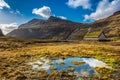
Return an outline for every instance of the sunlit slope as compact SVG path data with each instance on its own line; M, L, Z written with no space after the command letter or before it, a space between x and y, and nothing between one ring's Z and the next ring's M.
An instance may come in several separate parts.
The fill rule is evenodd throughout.
M120 11L119 11L110 16L106 18L98 20L88 25L86 26L88 27L81 27L80 29L78 28L79 29L75 31L77 32L73 32L69 37L69 39L81 39L82 37L82 40L88 31L93 32L99 31L97 32L102 31L104 31L106 36L108 37L106 38L118 38L119 40L120 36Z

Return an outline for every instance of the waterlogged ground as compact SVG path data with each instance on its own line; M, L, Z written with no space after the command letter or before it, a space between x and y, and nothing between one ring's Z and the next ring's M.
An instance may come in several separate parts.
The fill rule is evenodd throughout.
M56 71L65 70L70 71L70 72L69 74L73 74L76 75L77 78L75 79L79 78L77 79L82 79L83 75L85 77L92 77L94 75L95 77L95 75L99 77L101 75L94 69L98 67L103 67L108 68L112 70L112 67L109 66L105 63L96 59L92 58L86 58L72 57L64 59L51 59L51 60L44 57L43 57L38 60L34 62L29 62L25 64L32 66L32 70L38 70L43 69L47 71L47 72L51 72ZM72 73L71 72L72 71Z
M0 38L0 80L82 80L80 79L87 80L120 80L120 42L95 42L75 41L47 41L25 40L10 38L1 37L3 38ZM93 73L92 76L88 73Z

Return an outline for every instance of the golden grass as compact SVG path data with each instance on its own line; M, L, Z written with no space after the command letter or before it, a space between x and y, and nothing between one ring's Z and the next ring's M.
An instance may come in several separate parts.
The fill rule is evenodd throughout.
M0 46L5 46L0 48L0 79L9 79L14 80L23 78L24 79L29 79L27 80L43 78L43 80L47 80L50 75L55 75L52 77L60 79L59 75L62 74L63 74L67 77L66 78L73 80L71 76L70 75L66 75L63 73L68 73L63 71L61 71L57 76L57 71L56 74L48 73L45 71L41 71L41 70L29 72L32 69L31 66L25 64L25 63L37 60L41 57L45 57L50 59L55 58L64 58L62 59L69 57L92 57L100 60L107 63L109 65L113 67L113 69L116 69L116 72L112 72L108 75L112 75L115 74L115 76L112 76L112 79L118 79L118 77L116 77L120 75L120 43L118 42L108 42L104 43L100 42L91 42L79 41L75 41L69 42L71 41L65 42L57 42L42 43L38 41L36 42L29 41L29 45L27 41L21 41L23 40L17 41L17 39L15 43L13 40L15 39L8 38L12 41L7 40L6 42L3 38L3 40L0 40ZM110 79L111 80L111 77L106 75L106 77ZM103 69L103 71L104 74L109 74L104 71ZM17 45L12 47L11 45ZM102 75L101 78L102 80ZM39 75L38 73L39 71Z
M85 37L86 38L98 38L99 36L102 32L103 31L97 31L95 32L91 32L86 34Z

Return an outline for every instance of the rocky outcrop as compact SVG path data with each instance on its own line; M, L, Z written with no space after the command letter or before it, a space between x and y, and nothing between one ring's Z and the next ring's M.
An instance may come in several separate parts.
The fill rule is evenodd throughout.
M0 36L3 36L2 30L0 28Z

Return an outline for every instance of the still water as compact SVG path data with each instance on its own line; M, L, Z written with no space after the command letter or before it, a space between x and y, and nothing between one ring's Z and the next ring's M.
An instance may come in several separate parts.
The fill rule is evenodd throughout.
M34 62L28 62L27 64L32 66L32 68L33 70L44 69L48 72L51 72L52 71L51 67L52 67L56 70L69 70L70 68L74 69L74 74L75 72L77 76L78 74L82 76L86 76L99 75L99 74L95 69L95 67L105 67L109 68L111 67L107 66L107 64L103 62L93 58L87 58L73 57L68 58L64 59L54 59L50 60L43 57L38 60ZM76 63L80 62L78 63L82 62L84 64L79 64L81 65L73 63L74 62L78 62Z

